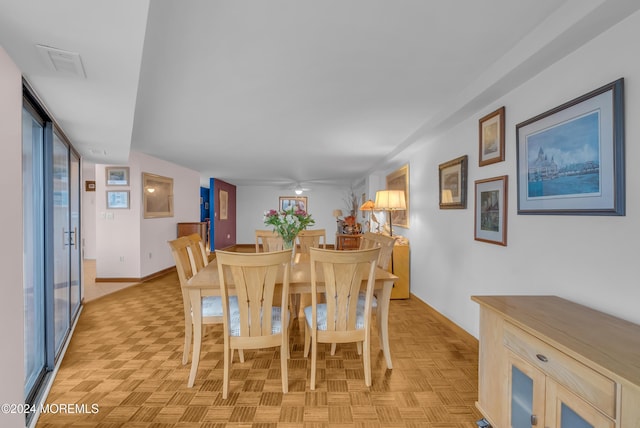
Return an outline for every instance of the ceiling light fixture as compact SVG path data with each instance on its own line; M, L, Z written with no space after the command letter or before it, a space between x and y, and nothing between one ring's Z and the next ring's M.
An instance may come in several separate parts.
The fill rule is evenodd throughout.
M296 195L301 195L303 192L303 188L299 185L297 185L294 190L294 191Z

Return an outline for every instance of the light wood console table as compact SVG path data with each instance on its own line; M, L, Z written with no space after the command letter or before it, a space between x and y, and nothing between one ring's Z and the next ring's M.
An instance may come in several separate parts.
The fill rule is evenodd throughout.
M493 427L532 426L555 428L577 426L620 428L640 428L640 325L635 324L555 296L473 296L472 300L480 304L479 379L477 407Z

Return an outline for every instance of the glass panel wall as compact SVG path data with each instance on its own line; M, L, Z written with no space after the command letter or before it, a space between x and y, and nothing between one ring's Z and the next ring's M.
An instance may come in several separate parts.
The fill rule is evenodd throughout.
M23 182L23 232L24 250L23 263L24 311L25 401L29 403L45 371L45 326L43 262L44 258L43 207L43 124L31 109L24 108L22 124L23 142L22 168Z
M69 183L70 197L69 201L70 213L70 246L70 310L72 321L79 310L81 301L81 266L82 260L81 256L80 225L80 159L72 150L70 153L70 179Z
M59 353L66 337L70 323L70 263L69 248L71 239L69 206L70 194L69 180L70 176L69 163L69 149L59 137L54 134L53 145L53 227L52 236L53 240L54 270L53 293L54 321L55 355Z
M23 237L24 243L23 266L25 354L25 403L35 403L39 393L59 359L81 304L80 186L80 158L71 145L37 101L25 86L23 117L23 209L24 223Z

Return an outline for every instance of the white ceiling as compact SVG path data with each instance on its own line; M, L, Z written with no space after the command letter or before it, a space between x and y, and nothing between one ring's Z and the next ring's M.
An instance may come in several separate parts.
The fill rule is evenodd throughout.
M432 135L479 110L640 8L638 0L392 0L0 0L0 43L18 65L82 156L95 163L125 164L132 149L200 171L203 182L213 176L234 184L349 183L378 168L385 158L412 143L417 135ZM37 43L80 53L87 78L72 77L50 70L36 52Z

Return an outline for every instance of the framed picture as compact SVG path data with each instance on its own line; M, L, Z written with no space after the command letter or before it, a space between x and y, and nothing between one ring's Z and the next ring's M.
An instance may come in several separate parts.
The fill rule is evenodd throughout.
M285 196L283 197L279 197L279 210L282 211L290 209L291 207L295 207L296 210L303 210L308 212L308 205L307 201L308 201L307 197L293 196Z
M467 205L467 170L468 156L465 155L439 165L439 205L440 209L466 209Z
M480 167L494 163L500 162L505 160L505 106L485 116L479 120L479 165Z
M149 173L143 173L143 210L145 219L152 218L173 217L173 179Z
M516 125L517 149L518 214L604 215L625 215L624 129L623 78L611 83L526 121Z
M95 180L89 180L85 181L85 191L88 192L95 192L96 188L96 185Z
M390 212L392 223L395 226L409 228L409 216L410 212L409 191L409 165L407 164L392 173L386 176L386 190L403 190L405 194L406 210L395 210Z
M224 190L220 190L219 193L219 200L220 220L227 220L228 218L228 192Z
M475 240L506 246L507 244L507 207L508 175L475 181L475 226L474 228Z
M107 203L107 209L130 209L130 204L129 191L106 191Z
M106 185L111 186L125 186L129 185L129 167L106 167Z

